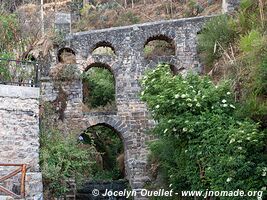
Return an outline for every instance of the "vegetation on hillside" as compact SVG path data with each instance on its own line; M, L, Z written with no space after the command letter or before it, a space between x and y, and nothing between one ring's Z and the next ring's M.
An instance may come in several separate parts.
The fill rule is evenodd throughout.
M198 38L200 55L205 68L202 76L190 74L184 76L178 75L174 77L169 73L168 66L161 65L155 70L151 71L143 78L142 83L143 90L140 97L147 103L154 118L158 123L150 132L159 138L150 144L151 153L150 157L152 174L155 179L150 187L158 187L164 183L165 187L174 189L175 191L192 190L204 190L228 191L232 190L257 191L258 199L266 199L267 169L267 158L266 151L267 133L266 129L267 109L266 93L267 69L266 65L267 53L266 45L267 39L267 30L266 15L267 5L258 0L243 0L239 11L231 16L219 16L207 22ZM243 199L243 197L231 197L231 199ZM255 196L245 198L255 200ZM225 196L219 199L227 199ZM162 180L158 182L160 176Z

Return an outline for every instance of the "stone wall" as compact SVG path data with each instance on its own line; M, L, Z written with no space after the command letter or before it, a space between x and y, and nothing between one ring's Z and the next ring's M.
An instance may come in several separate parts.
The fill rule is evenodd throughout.
M230 13L236 11L238 9L240 4L240 0L223 0L222 5L222 12L225 13Z
M26 176L26 183L25 187L26 191L26 199L39 199L42 195L42 178L39 166L39 131L39 88L0 85L0 163L11 164L27 164L28 168ZM20 174L6 182L3 184L14 191L16 191L20 186L17 179L20 179ZM16 169L16 167L0 167L0 175L5 175L12 170Z

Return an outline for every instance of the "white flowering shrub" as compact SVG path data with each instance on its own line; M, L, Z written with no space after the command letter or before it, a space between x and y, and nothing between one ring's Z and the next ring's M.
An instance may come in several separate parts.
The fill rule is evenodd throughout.
M208 77L203 77L193 74L189 74L184 77L180 75L172 76L167 66L159 65L154 71L148 72L141 82L143 90L141 94L141 99L146 102L154 118L158 123L152 131L152 133L157 135L159 139L150 145L154 159L159 161L161 172L165 175L166 181L171 187L177 191L182 190L234 190L238 189L246 191L255 190L259 191L267 185L266 172L266 156L264 152L266 140L266 133L259 131L257 124L251 121L239 118L235 115L236 111L239 107L235 102L228 83L226 82L216 85L210 81ZM250 198L255 199L255 196Z

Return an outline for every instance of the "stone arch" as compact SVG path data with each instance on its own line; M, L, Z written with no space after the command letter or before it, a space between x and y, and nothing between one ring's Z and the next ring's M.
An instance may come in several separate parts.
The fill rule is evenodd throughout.
M114 72L111 66L105 63L101 62L95 62L91 63L85 67L84 72L85 72L94 67L98 67L107 69L108 70L113 74L114 78L115 78Z
M113 70L110 65L107 64L102 62L94 62L89 65L83 70L83 74L84 74L82 82L83 100L84 105L87 105L88 110L86 111L89 112L94 112L93 110L99 108L103 111L117 111L117 105L116 101L117 91L116 84L117 86L116 77ZM106 74L107 81L114 85L114 87L109 88L108 86L100 87L109 92L104 93L109 95L107 96L104 95L102 96L99 94L93 97L96 97L95 100L91 99L90 93L93 94L92 91L97 91L98 87L94 87L95 89L96 90L91 90L90 80L97 80L95 79L91 79L85 78L86 76L87 78L87 72L92 68L100 68L93 72L92 74L88 73L90 77L94 76L95 72L102 73ZM94 82L97 83L92 85L97 85L98 83L98 80ZM109 74L105 72L106 69L109 73ZM99 79L103 81L103 77ZM103 70L101 72L101 69L105 69Z
M110 55L115 56L116 54L116 52L114 46L112 45L113 44L107 41L99 41L101 42L97 42L92 48L90 52L92 55L94 51L100 48L108 48L112 51L109 53L113 53Z
M105 115L101 115L99 116L89 116L85 118L86 123L86 127L89 128L98 125L104 125L115 130L119 135L123 141L124 142L125 142L127 137L127 133L129 130L127 125L120 119L115 115L109 116Z
M66 53L67 55L67 59L71 59L68 61L73 63L70 64L72 64L76 63L76 52L72 49L69 47L64 47L60 49L59 49L57 53L57 61L61 63L62 63L66 62L64 60L63 54Z
M118 134L118 135L122 142L124 151L124 162L125 170L124 168L125 174L125 178L129 180L129 176L131 173L129 166L127 165L127 161L128 155L127 150L131 148L127 146L127 140L129 129L127 125L120 119L115 115L110 116L104 115L100 115L102 116L88 116L85 118L86 124L85 129L81 131L83 132L89 129L90 128L100 125L104 126L111 129Z
M153 45L158 45L162 44L166 45L166 47L165 51L159 52L157 52L154 50L153 54L157 54L156 55L152 55L153 57L156 56L169 56L173 55L174 56L176 52L175 44L174 39L171 38L166 35L162 34L157 34L159 35L150 36L145 42L143 46L143 51L145 58L149 58L150 56L146 54L146 49L150 44L154 42L155 44L152 45L153 48ZM156 50L161 48L155 48ZM159 54L164 54L162 55L157 55Z
M158 35L154 35L149 37L148 38L144 44L144 47L150 42L154 40L161 40L165 41L169 43L173 43L174 41L175 40L170 37L164 34L156 34Z

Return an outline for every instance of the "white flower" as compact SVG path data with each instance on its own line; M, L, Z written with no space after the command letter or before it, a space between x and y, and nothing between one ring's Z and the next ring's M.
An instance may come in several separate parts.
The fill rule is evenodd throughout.
M224 104L221 106L226 107L228 106L228 104Z
M185 153L189 152L187 151L189 150L185 150Z
M234 105L230 104L229 106L234 109L236 108Z
M230 95L232 93L228 92L227 91L227 95Z
M158 105L154 108L158 109L160 106Z
M181 98L185 98L186 96L186 94L182 94L181 97Z
M227 102L224 98L222 101L222 103L226 103Z
M194 87L190 85L189 87L192 88Z
M263 170L265 172L267 172L267 167L264 167Z
M185 132L189 129L186 128L181 129L184 131L182 132Z
M238 147L239 150L242 150L242 147Z
M197 103L196 106L199 107L201 106L200 103Z
M192 104L190 103L186 104L190 107L192 107Z
M228 178L227 178L226 182L229 182L233 179L230 177Z
M263 172L262 175L264 178L266 176L266 172Z
M183 81L184 84L188 82L184 81Z
M266 187L267 186L261 188L262 191L266 191Z
M233 137L230 141L230 144L236 141L235 140Z
M169 130L167 129L165 129L164 132L165 133Z
M172 187L172 184L170 184L169 187Z
M178 130L174 127L173 130L174 132Z
M179 93L178 95L177 93L175 96L176 99L180 97Z
M185 123L189 123L188 119L187 121L186 119Z
M187 98L186 101L191 101L189 102L193 101L189 98Z

